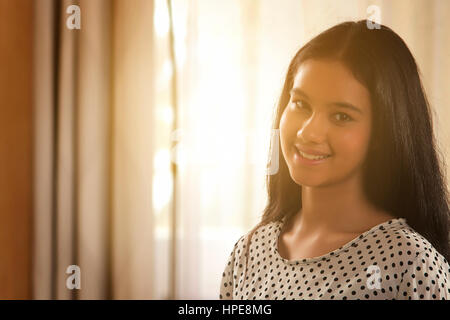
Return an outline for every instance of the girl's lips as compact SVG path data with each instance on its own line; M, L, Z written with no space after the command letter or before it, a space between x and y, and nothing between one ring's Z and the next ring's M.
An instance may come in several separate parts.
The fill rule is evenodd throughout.
M294 162L298 164L305 165L317 165L322 163L330 159L331 157L331 155L326 158L323 159L313 160L305 158L300 154L299 150L295 147L294 148Z
M307 148L299 144L294 144L295 147L300 151L309 155L318 156L327 156L331 154L324 152Z

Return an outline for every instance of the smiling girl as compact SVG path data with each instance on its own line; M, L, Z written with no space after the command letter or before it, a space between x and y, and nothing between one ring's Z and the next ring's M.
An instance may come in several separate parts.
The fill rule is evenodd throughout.
M415 60L403 40L389 28L367 29L367 20L356 22L345 22L327 30L310 41L299 50L290 63L274 122L274 129L279 129L281 152L279 156L279 172L268 176L268 202L260 223L236 242L224 271L220 291L220 299L446 299L450 298L449 231L449 199L446 187L443 166L437 155L429 106L423 89Z

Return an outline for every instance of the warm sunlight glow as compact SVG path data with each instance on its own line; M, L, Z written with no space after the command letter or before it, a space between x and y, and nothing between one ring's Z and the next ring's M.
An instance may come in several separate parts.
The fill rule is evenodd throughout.
M154 158L154 173L152 189L153 193L152 195L153 203L153 207L159 212L170 202L172 195L172 190L173 184L172 179L172 175L170 171L170 153L168 149L160 149L156 154Z
M156 35L161 38L165 37L168 34L170 25L169 22L169 17L165 0L155 0L154 3L154 26Z

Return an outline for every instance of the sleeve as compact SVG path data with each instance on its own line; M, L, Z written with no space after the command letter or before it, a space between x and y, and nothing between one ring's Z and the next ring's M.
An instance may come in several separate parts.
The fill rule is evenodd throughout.
M229 257L223 273L220 288L220 293L219 298L222 300L229 300L233 299L234 277L234 267L237 266L237 262L239 259L241 251L246 247L243 243L245 240L245 234L238 239L234 245L233 249Z
M223 273L220 288L220 293L219 298L222 300L229 300L233 299L233 271L235 256L235 248L234 248L229 257Z
M404 272L398 291L396 299L407 300L450 300L450 267L448 261L440 254L435 250L427 249L421 253L409 264L408 269Z

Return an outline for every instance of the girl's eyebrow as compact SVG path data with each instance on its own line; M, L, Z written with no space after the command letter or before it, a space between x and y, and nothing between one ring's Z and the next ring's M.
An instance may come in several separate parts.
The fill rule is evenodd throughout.
M305 97L308 98L308 96L304 91L299 88L293 88L290 90L290 94L291 96L297 94L295 95L300 95Z
M339 102L332 102L327 104L327 105L332 106L332 105L352 110L361 114L363 114L362 110L351 104L347 102L343 102L337 101ZM309 99L308 95L302 90L299 88L292 88L290 91L290 95L298 95L303 96L307 99Z

